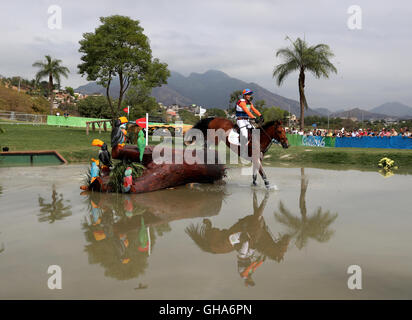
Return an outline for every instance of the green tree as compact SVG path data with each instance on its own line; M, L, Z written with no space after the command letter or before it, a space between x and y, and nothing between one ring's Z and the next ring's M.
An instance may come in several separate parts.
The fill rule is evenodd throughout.
M149 40L144 33L139 21L124 16L116 15L106 17L101 17L100 20L102 24L92 32L83 34L83 39L79 41L80 47L79 51L84 55L80 58L84 62L78 65L80 74L87 75L87 80L96 81L106 88L106 94L109 106L112 113L112 119L116 119L121 109L124 96L130 85L135 85L140 81L145 81L148 86L153 87L160 86L165 83L170 74L166 63L160 63L158 59L153 59L151 50ZM120 85L117 106L114 105L109 93L110 86L117 76Z
M300 102L300 128L304 130L304 110L308 108L307 100L306 100L304 88L305 88L305 72L309 71L311 73L317 78L323 77L328 78L330 72L338 73L336 67L328 60L334 56L328 45L324 44L320 44L309 47L306 41L298 38L293 42L288 36L286 39L290 40L292 45L290 47L279 49L276 53L276 57L281 57L284 62L276 66L273 72L273 77L276 78L277 85L280 86L288 75L295 71L299 71L299 77L298 82Z
M209 110L208 108L205 114L206 117L221 117L226 118L226 114L224 110L216 108L210 108Z
M54 96L53 92L54 86L54 80L56 80L59 88L61 81L61 75L68 79L68 73L71 73L67 67L61 65L62 61L58 59L54 59L49 55L45 55L45 61L39 61L35 62L32 66L40 69L36 74L36 82L39 82L43 77L48 77L48 97L50 100L50 114L52 114Z
M199 120L200 119L191 112L186 110L179 110L178 113L180 117L184 124L194 124L198 122Z
M240 98L242 94L242 91L240 90L236 90L232 92L229 98L229 102L228 113L229 115L233 115L235 112L236 104L237 102Z
M269 108L265 108L262 113L264 117L265 121L280 120L284 120L288 114L288 112L282 109L272 106L274 107Z
M143 117L148 113L152 115L157 112L158 106L157 102L154 97L150 96L152 88L144 81L138 81L137 84L132 86L126 93L124 106L130 106L130 118L135 119Z
M254 106L260 110L260 109L264 108L265 104L266 106L266 101L264 100L257 100L254 104Z
M74 96L74 89L71 87L65 87L65 91L71 95L73 98Z
M89 96L84 99L80 100L77 104L78 110L81 116L86 117L96 118L109 119L111 118L111 111L106 98L103 96Z

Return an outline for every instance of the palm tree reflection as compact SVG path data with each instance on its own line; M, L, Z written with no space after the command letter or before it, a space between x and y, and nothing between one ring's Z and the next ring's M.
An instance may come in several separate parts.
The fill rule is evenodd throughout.
M301 168L301 190L299 199L300 217L294 216L284 205L282 201L279 202L279 212L274 213L276 221L288 227L289 228L288 233L296 239L295 244L297 248L301 249L307 245L309 239L313 239L319 242L325 242L329 240L335 232L327 228L334 222L338 215L336 214L331 214L330 211L324 211L319 207L311 216L307 216L306 202L305 198L308 185L308 180L304 172L304 168Z
M278 262L282 261L287 250L290 239L289 234L279 235L278 239L273 236L265 222L263 212L269 197L269 193L265 191L265 195L260 205L258 205L256 190L253 194L253 214L240 219L228 229L221 229L214 227L209 219L204 219L202 225L196 225L192 224L184 230L190 237L203 251L215 254L228 253L233 251L237 251L237 255L238 273L244 281L245 285L252 286L255 284L252 278L253 274L260 265L268 258Z
M0 248L0 254L5 251L5 248L4 243L1 243Z
M40 209L40 213L38 215L39 219L37 220L40 222L46 222L53 223L58 220L62 220L67 217L72 215L71 209L71 205L65 205L64 203L63 194L58 194L56 190L55 185L53 185L52 190L52 199L50 203L46 203L44 198L38 196L38 201Z

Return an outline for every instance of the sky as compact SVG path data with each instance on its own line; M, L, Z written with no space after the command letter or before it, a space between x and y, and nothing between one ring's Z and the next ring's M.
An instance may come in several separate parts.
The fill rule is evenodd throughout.
M120 14L139 20L150 40L153 56L168 64L169 69L187 76L192 72L202 73L211 69L220 70L235 78L248 82L254 82L279 95L298 100L297 73L291 74L281 86L277 86L272 76L274 67L282 61L275 56L276 50L291 45L286 36L293 39L304 38L311 45L322 43L328 44L335 55L331 61L339 71L326 79L317 79L308 73L306 80L306 95L310 108L324 107L334 110L356 108L370 109L386 102L398 101L412 107L412 21L412 2L401 0L384 1L378 0L314 0L308 1L290 0L286 1L268 0L173 0L118 0L114 1L74 0L15 0L0 2L0 75L8 77L16 75L31 79L36 73L33 62L43 59L46 54L62 60L71 72L68 79L63 78L62 85L76 88L88 81L78 73L77 66L80 62L79 42L84 32L93 32L100 24L99 17ZM56 22L52 17L55 11L48 13L50 6L58 6L61 10L61 28L50 28L50 22ZM347 10L354 5L358 6L356 13ZM354 20L355 15L361 19Z

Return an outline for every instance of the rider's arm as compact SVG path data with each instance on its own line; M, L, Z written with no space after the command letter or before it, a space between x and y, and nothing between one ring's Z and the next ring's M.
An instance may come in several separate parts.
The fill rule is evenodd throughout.
M251 108L251 109L257 116L261 116L261 114L253 105L252 103Z
M246 106L246 105L245 101L242 101L239 103L238 104L242 109L249 117L253 119L254 118L256 117L250 112Z

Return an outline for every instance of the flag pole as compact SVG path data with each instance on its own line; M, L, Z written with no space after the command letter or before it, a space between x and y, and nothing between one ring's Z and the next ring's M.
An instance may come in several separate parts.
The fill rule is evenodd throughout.
M149 126L148 128L149 124L149 116L147 112L146 115L146 146L148 146L148 134Z

